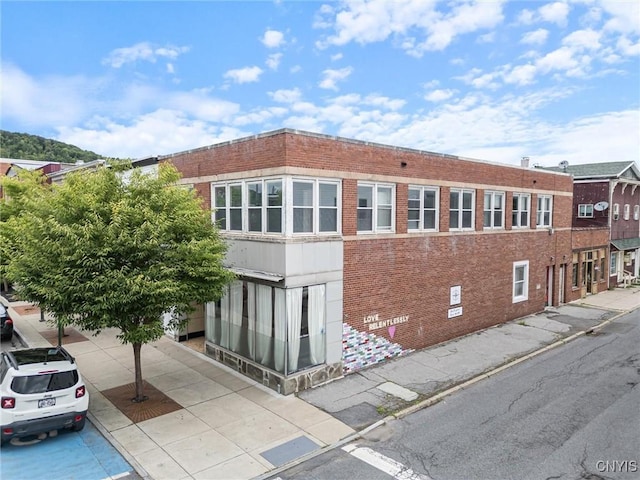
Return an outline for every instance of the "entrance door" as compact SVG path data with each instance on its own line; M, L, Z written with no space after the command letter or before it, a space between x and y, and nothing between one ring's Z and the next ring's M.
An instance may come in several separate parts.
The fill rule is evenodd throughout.
M585 270L584 272L586 285L585 284L587 293L592 293L593 270L593 261L591 260L587 260L589 261L584 262Z
M547 269L547 277L546 300L546 306L553 306L553 286L554 270L554 266L548 266Z
M560 304L564 304L565 302L565 295L564 291L565 289L565 265L561 265L559 269L559 278L558 299L558 303Z

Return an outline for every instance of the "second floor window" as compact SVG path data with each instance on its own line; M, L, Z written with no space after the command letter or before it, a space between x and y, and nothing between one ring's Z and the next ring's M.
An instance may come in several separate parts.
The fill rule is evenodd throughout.
M537 219L536 223L537 227L552 227L552 197L548 195L539 195L537 199Z
M623 216L624 220L629 220L630 216L630 206L629 204L625 204L623 208Z
M394 228L394 186L390 185L358 183L358 191L357 206L357 232L392 232Z
M433 187L409 187L408 194L408 230L437 230L438 220L438 189Z
M450 229L452 230L473 229L474 223L474 190L464 190L452 189L450 193Z
M578 207L578 218L592 218L593 216L593 204L579 204Z
M484 197L484 228L504 228L504 192L485 192Z
M305 233L309 234L328 233L337 233L339 229L339 181L293 178L278 178L274 179L259 179L212 185L212 206L215 211L214 219L222 231L261 233L292 234ZM285 204L285 197L289 199Z
M529 227L529 212L530 198L529 194L515 193L513 194L512 211L512 224L513 228L525 228Z

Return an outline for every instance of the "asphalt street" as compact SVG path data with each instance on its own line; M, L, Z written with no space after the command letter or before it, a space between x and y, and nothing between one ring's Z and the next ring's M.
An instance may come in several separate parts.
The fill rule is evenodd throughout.
M635 479L640 477L640 351L640 312L636 311L617 319L593 335L583 336L560 348L549 351L448 397L440 403L375 429L349 447L364 449L378 459L378 468L343 449L335 449L279 474L280 479L372 478L379 479L398 478L432 480L457 479L508 479L512 480L554 478ZM391 468L394 464L402 470L396 475Z

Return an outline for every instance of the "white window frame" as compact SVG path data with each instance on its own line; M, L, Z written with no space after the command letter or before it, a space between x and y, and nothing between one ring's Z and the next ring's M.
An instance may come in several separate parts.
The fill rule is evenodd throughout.
M372 219L372 224L371 229L362 230L357 226L357 234L384 233L395 233L396 199L396 188L395 184L380 183L374 182L357 182L358 191L361 188L370 188L372 193L372 205L365 207L357 206L357 211L371 211ZM384 207L386 211L388 205L380 205L378 199L380 189L390 189L391 200L390 209L390 226L378 226L380 208ZM359 201L359 192L357 196Z
M224 232L255 234L273 236L312 235L335 235L341 233L342 209L342 185L340 180L319 178L286 177L275 177L253 178L211 183L211 196L212 222L216 222L216 218L224 218L224 224L219 229ZM312 231L306 232L293 232L294 207L293 202L293 182L304 182L312 185L312 205L309 209L313 208L312 219ZM231 187L240 187L242 194L241 207L232 207L241 211L242 223L242 229L231 229ZM336 205L320 205L320 185L330 185L335 188L336 198ZM335 210L335 230L320 231L320 222L321 210ZM255 207L249 206L249 187L254 184L261 184L261 205ZM281 205L269 205L269 187L280 182L281 196ZM249 215L250 209L261 209L260 216L261 229L249 231ZM269 218L273 211L280 209L280 231L269 231ZM224 214L217 213L218 208L216 204L216 189L224 189L225 197Z
M341 181L321 178L297 177L291 177L287 179L287 187L291 194L287 196L290 200L290 205L287 203L286 214L287 234L292 236L315 235L333 235L338 234L341 230L341 213L342 209L341 204ZM293 204L293 184L297 182L313 184L312 191L312 207L303 207L306 208L313 208L312 221L312 230L307 232L294 232L294 208L296 208ZM336 230L320 231L320 215L321 211L327 209L336 209ZM320 185L334 185L336 189L336 206L320 205Z
M451 201L449 208L449 231L471 231L475 230L475 189L464 189L454 188L450 190L450 200L452 195L457 194L458 196L458 201L459 209L451 209ZM462 227L464 212L471 212L471 219L469 227ZM471 209L464 209L464 194L471 194ZM455 210L457 213L457 217L458 227L452 227L451 225L452 215Z
M412 200L408 198L408 211L415 210L419 210L418 219L418 227L409 227L409 219L407 226L408 231L439 231L440 197L440 190L438 187L424 186L416 186L410 185L408 189L409 192L414 191L418 191L419 200L413 199L414 202L418 201L417 207L411 208L409 202ZM424 201L426 192L434 193L435 199L435 204L434 208L427 208ZM425 213L428 211L433 211L434 215L434 227L425 227Z
M619 218L619 205L620 204L616 203L613 205L612 214L613 220L618 220Z
M529 260L519 261L513 262L512 281L512 299L513 303L517 303L529 300L528 299L529 279ZM517 280L516 272L521 268L525 269L524 270L523 280ZM522 293L517 293L517 287L522 283Z
M578 218L593 218L594 214L593 204L578 204Z
M512 206L512 228L516 229L520 229L529 228L530 224L531 200L531 195L524 193L513 193ZM526 225L521 224L522 214L526 212ZM517 208L513 209L513 205L517 198ZM526 208L523 207L523 202L526 198ZM517 222L513 221L515 217L516 220L517 218Z
M624 204L623 211L623 216L624 220L629 220L630 216L630 205L628 204Z
M495 191L485 191L484 194L483 219L483 225L484 229L505 229L505 208L506 204L505 201L506 197L505 192ZM500 225L495 225L495 215L499 212L500 214ZM496 207L496 198L501 198L501 203L502 207L498 210ZM488 226L484 217L488 212L490 216L490 221ZM487 199L488 195L490 198L489 207L487 204Z
M640 205L634 205L634 208L633 219L637 221L638 220L640 219Z
M541 228L548 228L552 227L553 219L553 196L549 195L538 195L537 200L536 227ZM545 215L548 214L548 222L545 222Z

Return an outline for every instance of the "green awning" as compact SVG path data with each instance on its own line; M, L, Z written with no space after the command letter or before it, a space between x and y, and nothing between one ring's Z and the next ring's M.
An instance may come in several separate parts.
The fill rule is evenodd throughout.
M635 238L621 239L615 240L611 240L611 245L620 251L631 250L635 249L640 248L640 236Z

